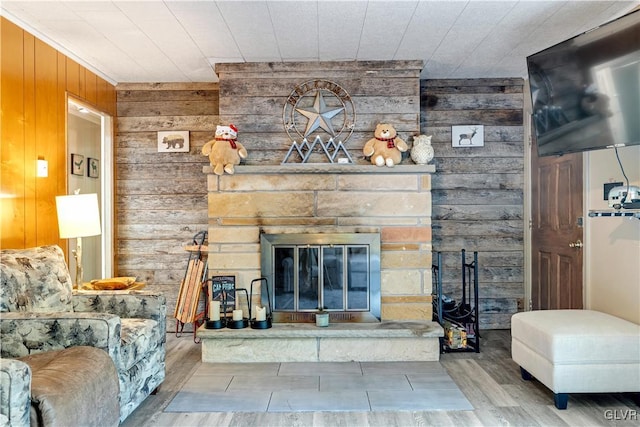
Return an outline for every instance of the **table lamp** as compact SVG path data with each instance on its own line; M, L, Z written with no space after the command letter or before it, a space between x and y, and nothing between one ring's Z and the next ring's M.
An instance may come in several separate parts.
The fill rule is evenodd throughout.
M76 285L79 289L83 282L82 253L82 237L96 236L101 234L101 228L97 194L77 194L56 197L56 201L58 220L60 238L66 239L71 238L77 238L76 248L73 252L76 263Z

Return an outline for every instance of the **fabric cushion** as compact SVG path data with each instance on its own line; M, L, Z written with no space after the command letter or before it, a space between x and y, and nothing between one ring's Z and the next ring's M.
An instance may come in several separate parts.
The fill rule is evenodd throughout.
M160 330L156 320L136 318L121 318L121 344L120 359L121 369L128 370L133 366L142 358L149 355L147 354L161 342Z
M20 358L32 368L31 397L31 425L59 426L119 426L119 386L118 375L113 361L105 351L93 347L79 346L57 351L46 352Z
M1 273L0 278L0 312L12 312L16 311L39 312L73 311L72 302L72 283L62 249L55 245L24 249L5 249L0 252Z
M640 359L640 326L630 322L605 313L589 310L539 310L535 311L517 313L512 316L511 331L513 339L518 340L554 364L569 364L626 363L637 364Z

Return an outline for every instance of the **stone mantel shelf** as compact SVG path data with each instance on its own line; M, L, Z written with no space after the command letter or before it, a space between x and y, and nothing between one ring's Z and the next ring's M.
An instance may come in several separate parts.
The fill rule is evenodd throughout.
M235 174L241 175L256 174L429 174L435 172L435 165L431 164L427 165L418 165L414 164L406 165L398 165L392 168L386 167L379 167L372 165L336 164L329 164L295 164L273 165L240 165L235 167ZM213 168L210 166L204 166L202 171L206 174L213 174Z

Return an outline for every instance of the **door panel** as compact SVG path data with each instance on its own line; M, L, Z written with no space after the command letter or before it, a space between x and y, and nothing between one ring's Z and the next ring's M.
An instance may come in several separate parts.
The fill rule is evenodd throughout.
M583 307L582 276L583 257L582 248L574 244L584 240L582 227L580 223L583 208L582 161L582 154L578 153L556 157L537 157L535 144L532 153L532 309L553 309L572 308L577 309Z

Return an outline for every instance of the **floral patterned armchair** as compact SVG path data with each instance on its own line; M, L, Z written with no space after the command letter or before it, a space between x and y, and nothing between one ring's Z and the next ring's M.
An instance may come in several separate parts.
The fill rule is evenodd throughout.
M105 350L113 360L118 372L120 391L120 421L124 420L146 397L157 389L165 378L166 300L163 295L147 291L86 291L74 290L62 250L56 245L25 249L0 250L1 263L0 300L0 356L5 359L12 359L32 354L82 345L95 347ZM20 374L20 365L2 359L0 366L0 379L3 391L0 395L0 413L13 418L23 403L15 399L13 386L9 396L3 384L13 378L10 374Z

